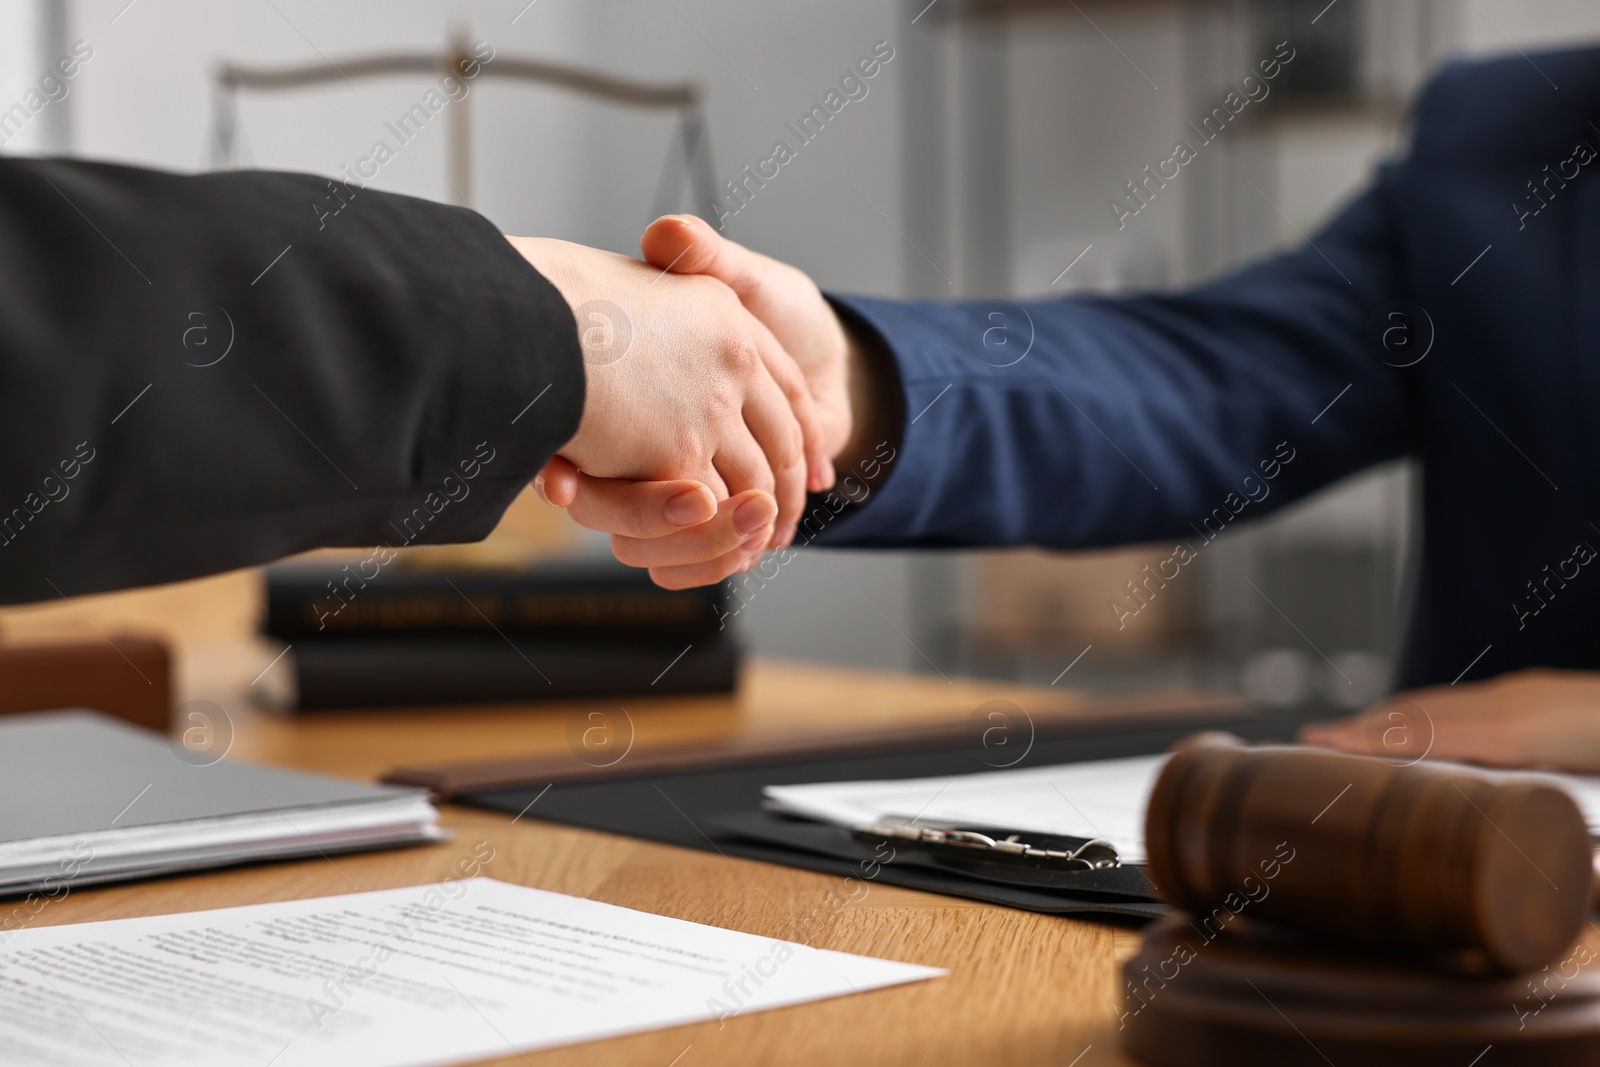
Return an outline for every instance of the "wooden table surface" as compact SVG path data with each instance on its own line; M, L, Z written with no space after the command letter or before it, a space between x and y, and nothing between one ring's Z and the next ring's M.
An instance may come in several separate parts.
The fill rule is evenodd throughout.
M650 1067L750 1064L1071 1065L1123 1064L1117 1038L1118 965L1134 950L1138 936L1131 928L1047 916L875 884L815 933L818 947L949 968L948 977L803 1005L524 1055L510 1053L494 1064L634 1064ZM775 938L792 936L792 920L821 906L839 887L840 878L546 823L446 805L442 817L455 839L429 847L257 866L121 886L82 889L48 905L29 925L81 922L374 890L440 881L483 841L495 852L482 873L498 879ZM988 699L1010 699L1031 713L1082 706L1074 694L978 682L758 661L749 665L737 697L622 701L635 727L635 751L705 739L965 718ZM294 720L258 710L243 697L244 686L209 692L237 758L368 779L396 765L564 751L573 718L616 703L325 713Z

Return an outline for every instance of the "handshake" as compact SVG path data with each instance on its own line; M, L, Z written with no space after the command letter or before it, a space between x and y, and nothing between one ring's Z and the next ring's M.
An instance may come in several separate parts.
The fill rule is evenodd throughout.
M651 224L641 239L643 262L557 240L507 237L518 252L551 282L574 310L585 362L586 390L581 426L534 480L538 493L588 528L611 533L611 550L622 563L648 568L655 583L672 589L711 584L754 566L765 550L786 548L794 539L808 491L822 491L835 484L834 463L870 449L869 436L883 434L881 411L895 406L870 359L805 274L726 240L698 217L666 216Z

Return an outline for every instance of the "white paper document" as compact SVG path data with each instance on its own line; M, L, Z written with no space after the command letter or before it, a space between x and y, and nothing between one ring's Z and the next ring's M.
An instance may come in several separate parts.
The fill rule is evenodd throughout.
M765 787L764 795L782 809L840 825L863 825L891 815L917 818L921 822L962 822L1110 840L1124 863L1144 863L1143 819L1147 798L1167 756L1157 755L918 779L844 782Z
M939 976L942 970L812 948L483 878L434 885L174 915L19 930L0 948L0 1063L12 1067L334 1067L417 1067L470 1061L653 1028L714 1019Z
M764 795L779 809L847 827L872 823L888 816L908 816L924 823L961 822L1109 840L1124 863L1145 863L1144 819L1148 798L1167 758L1165 754L916 779L839 782L764 787ZM1592 833L1600 832L1600 778L1557 774L1542 774L1575 798Z

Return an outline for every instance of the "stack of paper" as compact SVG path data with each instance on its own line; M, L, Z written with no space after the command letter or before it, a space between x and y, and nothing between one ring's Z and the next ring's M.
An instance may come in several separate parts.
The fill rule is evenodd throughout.
M423 791L365 784L223 760L199 760L159 736L91 711L62 711L10 717L0 723L0 893L59 892L60 887L261 859L318 854L438 839L437 812Z
M920 779L838 782L767 787L763 790L771 807L838 825L853 826L872 823L888 816L912 817L922 822L960 822L1089 838L1100 837L1111 841L1124 863L1145 863L1144 816L1148 798L1167 756L1166 754ZM1592 834L1600 835L1600 777L1541 774L1573 796L1585 816Z

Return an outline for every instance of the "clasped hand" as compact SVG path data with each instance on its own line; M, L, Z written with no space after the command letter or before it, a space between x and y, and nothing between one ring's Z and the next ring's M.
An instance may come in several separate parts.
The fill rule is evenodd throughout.
M585 359L586 399L579 429L534 481L537 491L584 526L612 534L611 550L625 564L648 568L656 583L671 588L710 584L755 565L765 550L787 548L801 518L806 492L828 489L834 482L833 460L849 441L853 423L847 376L853 350L848 335L812 281L801 272L726 241L698 218L671 215L652 224L642 239L643 262L561 241L508 237L514 247L558 289L574 310Z
M641 241L645 263L558 242L512 240L577 309L599 297L624 307L633 339L623 358L610 362L615 347L589 338L588 397L579 431L535 480L541 494L586 526L612 533L612 550L623 562L649 569L656 583L673 588L713 583L752 566L766 547L784 548L794 536L806 488L821 490L833 483L832 459L855 455L891 421L865 357L806 274L724 240L699 219L671 215L652 224ZM1348 721L1307 726L1302 741L1412 762L1425 757L1465 759L1492 765L1546 765L1587 773L1600 772L1600 672L1525 671L1482 682L1396 694Z

